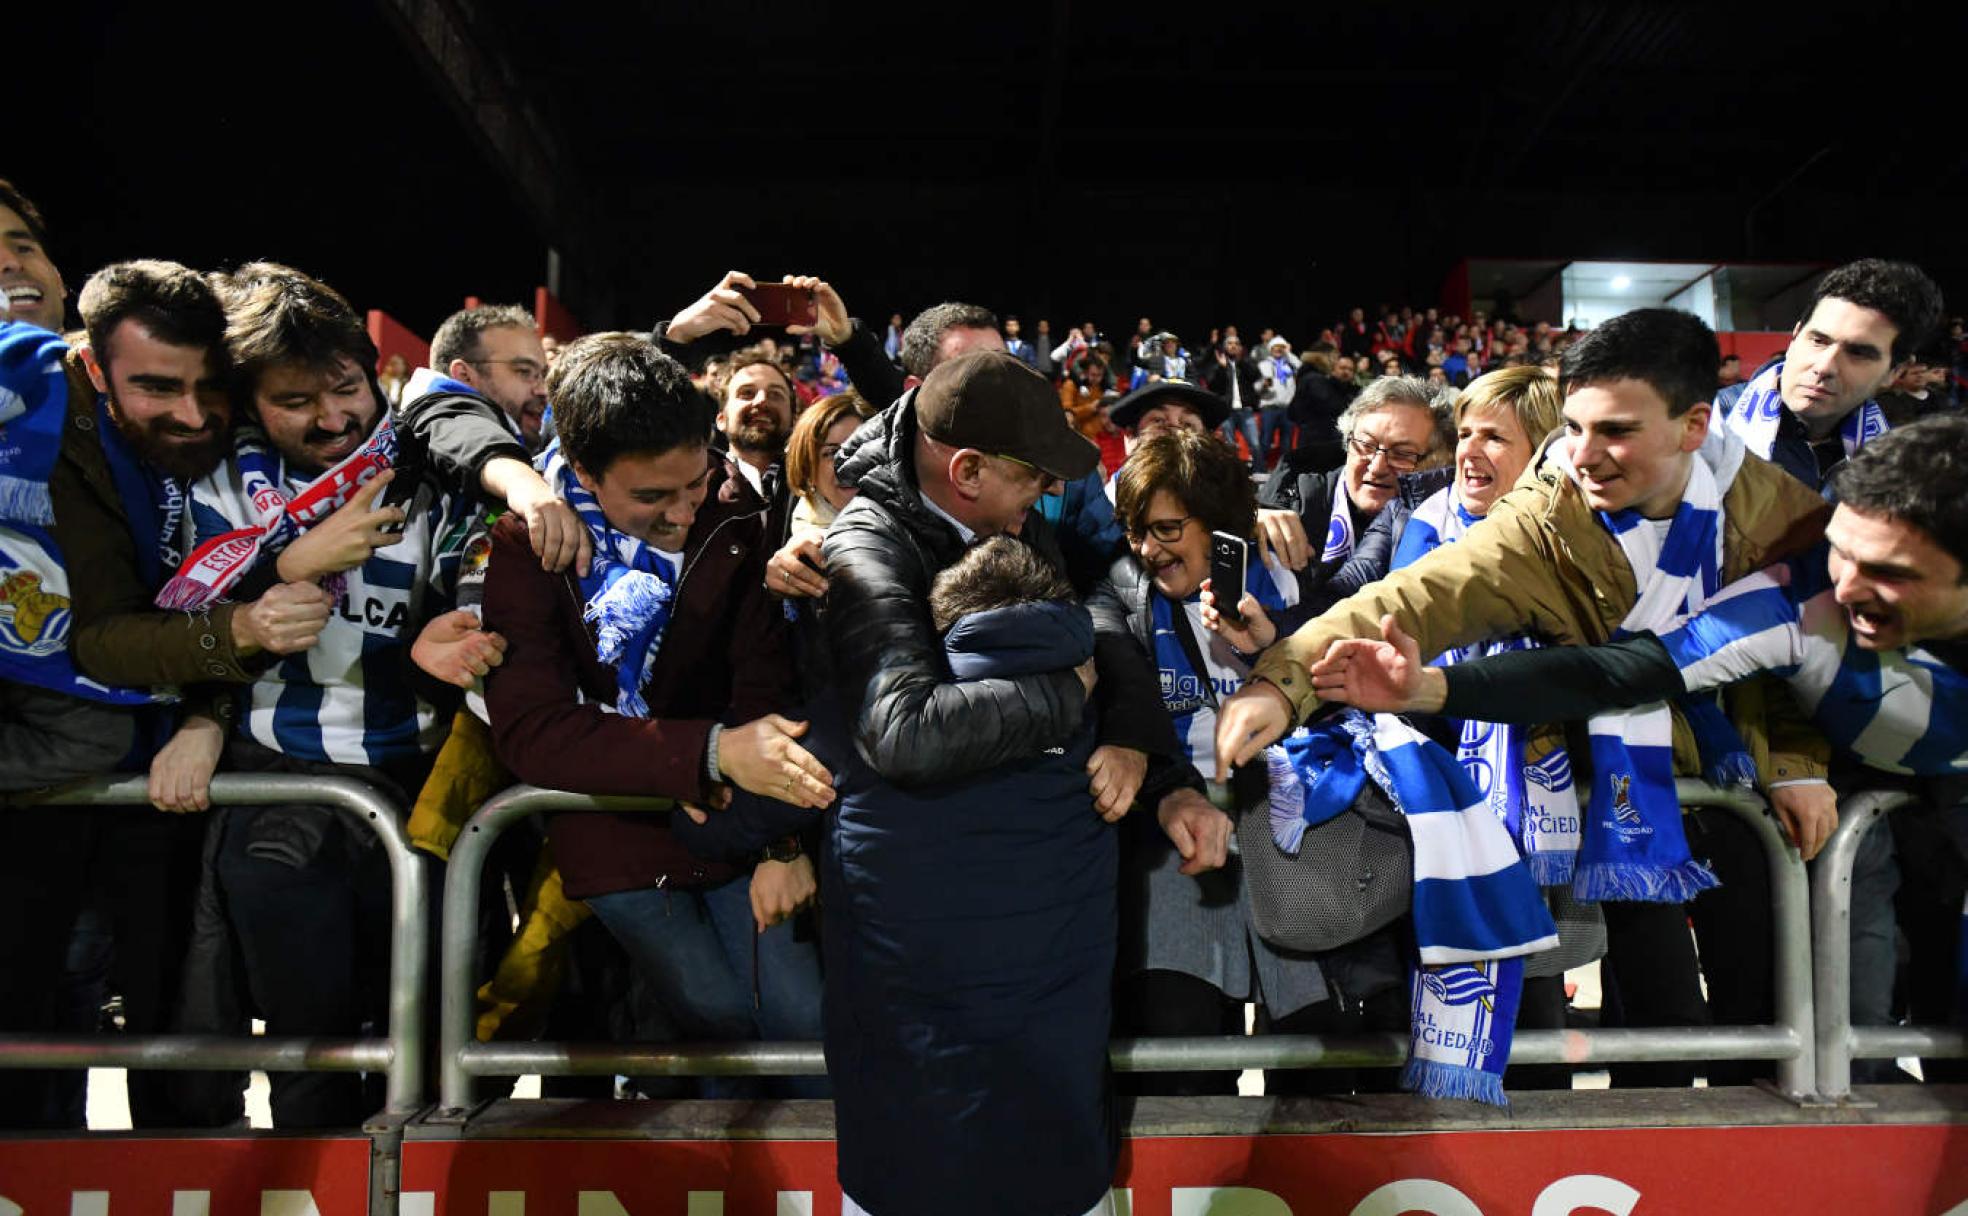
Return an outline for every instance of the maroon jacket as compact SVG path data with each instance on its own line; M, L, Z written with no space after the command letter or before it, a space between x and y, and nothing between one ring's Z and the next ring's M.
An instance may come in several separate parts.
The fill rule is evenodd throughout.
M587 794L649 796L703 801L712 789L704 765L711 724L737 725L795 705L796 681L783 611L764 588L765 566L775 539L767 530L766 503L713 452L713 462L709 492L686 539L678 594L650 681L643 690L651 716L641 720L602 710L617 698L615 670L597 660L594 634L582 615L585 601L572 570L556 575L541 570L522 520L509 514L495 526L483 605L484 627L507 638L504 662L487 681L486 696L495 748L504 765L526 783ZM577 898L668 883L691 887L715 885L736 871L694 858L671 836L667 814L566 813L551 817L548 828L568 895Z

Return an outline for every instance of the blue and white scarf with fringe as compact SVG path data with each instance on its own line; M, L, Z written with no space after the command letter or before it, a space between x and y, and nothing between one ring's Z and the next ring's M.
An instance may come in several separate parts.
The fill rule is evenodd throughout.
M1743 441L1748 450L1765 459L1770 459L1785 406L1780 395L1780 379L1785 361L1777 360L1751 380L1728 413L1720 421L1722 426ZM1874 400L1868 400L1843 418L1839 429L1845 452L1848 457L1891 428L1883 410Z
M677 559L611 527L594 496L581 486L557 439L536 460L546 480L576 512L591 534L593 550L589 573L579 581L585 601L584 617L597 625L597 658L615 668L618 688L614 710L628 717L647 718L650 710L641 692L651 674L671 614L678 577Z
M65 562L50 529L55 521L48 482L57 460L68 415L68 381L63 359L69 348L57 334L20 322L0 322L0 678L103 704L131 706L175 699L174 689L122 689L91 680L74 667L68 646L73 620ZM107 443L116 437L99 403L96 415ZM134 522L148 501L126 503Z
M1503 1106L1502 1074L1507 1064L1523 977L1523 957L1557 945L1557 929L1517 846L1454 756L1396 716L1348 710L1334 722L1297 732L1268 750L1273 839L1285 852L1295 854L1307 829L1345 810L1369 777L1405 815L1414 845L1413 921L1419 956L1413 973L1410 1057L1403 1073L1403 1087L1426 1096L1470 1099Z
M1524 761L1531 727L1472 720L1462 722L1458 757L1471 779L1523 851L1531 873L1540 886L1560 886L1572 883L1580 844L1580 812L1568 752L1560 745L1529 765ZM1481 517L1469 514L1455 498L1452 487L1445 487L1422 502L1406 522L1389 567L1398 570L1438 547L1459 540ZM1509 651L1538 648L1539 642L1523 635L1448 650L1434 661L1443 666Z
M1690 856L1674 784L1671 712L1666 702L1594 715L1588 722L1593 778L1574 881L1574 895L1582 901L1621 900L1679 903L1719 884L1712 871ZM1615 639L1665 628L1705 605L1719 590L1723 553L1723 499L1747 455L1742 439L1713 426L1693 461L1681 504L1664 528L1631 509L1594 514L1615 540L1631 567L1638 593L1635 603L1614 633ZM1677 701L1697 739L1706 776L1718 785L1754 783L1755 773L1746 749L1712 695L1686 696ZM1560 441L1550 448L1551 459L1576 482L1569 444Z

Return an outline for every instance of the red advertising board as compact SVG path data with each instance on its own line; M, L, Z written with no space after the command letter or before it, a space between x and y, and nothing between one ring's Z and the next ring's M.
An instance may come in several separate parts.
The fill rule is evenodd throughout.
M1687 1213L1757 1212L1945 1216L1968 1202L1968 1126L1816 1126L1142 1138L1128 1142L1119 1183L1121 1216L1588 1216L1666 1216ZM406 1142L402 1162L403 1216L840 1216L831 1141L496 1141Z
M0 1140L0 1216L363 1216L367 1212L371 1142L365 1138L329 1139L247 1138L225 1139L100 1139Z

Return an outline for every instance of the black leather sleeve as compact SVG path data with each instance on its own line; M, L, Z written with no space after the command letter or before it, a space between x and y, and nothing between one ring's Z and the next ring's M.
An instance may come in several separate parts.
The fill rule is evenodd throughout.
M928 588L923 565L906 538L876 529L883 517L871 514L862 527L844 519L829 530L823 546L830 583L826 609L827 633L839 693L846 704L855 748L864 761L891 783L907 787L951 780L1064 743L1081 724L1086 697L1079 677L1071 670L1007 679L952 681L927 609Z
M879 337L857 319L853 323L850 338L833 350L854 388L878 410L887 407L904 393L904 377L889 360Z

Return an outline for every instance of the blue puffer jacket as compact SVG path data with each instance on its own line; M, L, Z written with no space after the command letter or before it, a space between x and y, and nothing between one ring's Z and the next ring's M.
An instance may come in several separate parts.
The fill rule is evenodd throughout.
M904 788L885 781L847 748L822 873L826 962L825 1049L835 1089L840 1178L846 1191L869 1211L991 1216L1007 1212L1080 1213L1100 1200L1111 1180L1116 1148L1106 1065L1116 931L1116 834L1094 811L1085 766L1095 742L1089 720L1061 745L954 780ZM1001 678L1073 668L1093 653L1093 623L1078 604L1019 605L965 617L944 638L949 665L956 679ZM814 740L831 751L844 737Z

